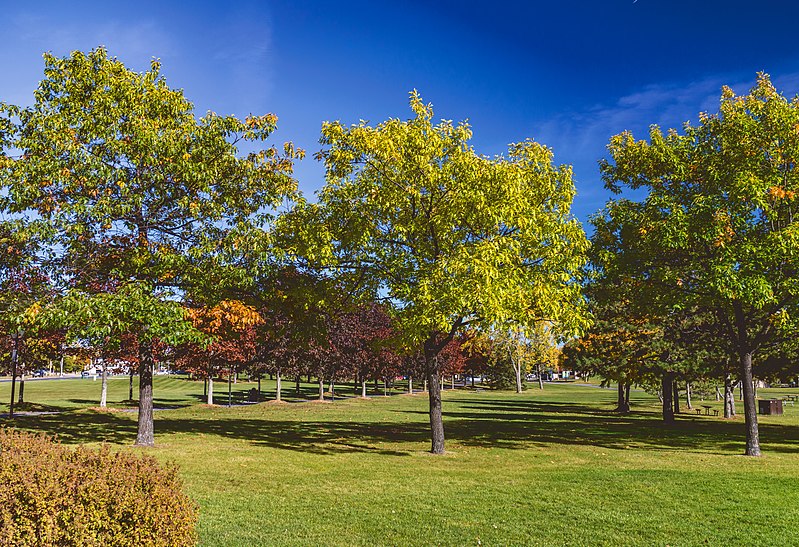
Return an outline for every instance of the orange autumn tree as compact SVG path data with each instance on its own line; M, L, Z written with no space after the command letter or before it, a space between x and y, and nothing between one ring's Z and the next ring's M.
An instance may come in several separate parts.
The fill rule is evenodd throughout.
M207 379L207 404L214 404L213 378L223 371L227 371L229 379L237 371L254 358L256 350L256 326L263 323L263 319L255 309L237 300L224 300L215 305L188 309L188 315L195 328L209 336L213 341L206 346L190 343L181 347L177 361L178 366Z

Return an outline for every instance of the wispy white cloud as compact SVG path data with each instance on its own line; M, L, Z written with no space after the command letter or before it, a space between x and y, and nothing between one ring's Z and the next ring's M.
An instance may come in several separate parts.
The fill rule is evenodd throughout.
M544 121L534 129L533 133L538 141L553 147L557 162L573 164L579 197L575 205L575 211L581 219L601 207L609 196L600 180L597 162L606 156L606 146L611 136L625 130L631 130L637 138L647 138L649 125L680 129L685 122L697 120L699 112L717 112L722 85L728 85L739 93L744 93L754 85L754 73L749 80L727 75L713 75L700 80L686 83L665 83L649 85L637 91L621 96L613 103L596 105L579 111L564 112ZM799 73L775 75L774 84L788 96L792 96L799 92Z

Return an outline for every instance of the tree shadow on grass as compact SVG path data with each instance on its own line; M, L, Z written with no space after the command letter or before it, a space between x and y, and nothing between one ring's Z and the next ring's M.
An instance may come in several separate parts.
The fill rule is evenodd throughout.
M499 400L449 400L445 408L445 431L448 441L461 446L489 448L520 449L557 445L592 446L611 449L683 450L704 453L742 453L746 430L743 422L682 415L673 426L665 426L655 411L642 411L621 415L584 405L523 400L515 401ZM267 414L262 418L241 417L235 414L216 413L212 416L173 417L168 413L155 416L156 443L160 436L172 434L207 435L250 442L258 446L316 454L370 453L395 456L407 455L426 449L429 442L429 428L425 412L396 409L390 412L419 416L417 420L355 422L333 420L329 421L275 420ZM19 416L12 421L2 420L0 424L39 431L58 436L64 444L102 442L132 445L136 436L136 414L129 412L100 412L81 410L52 415ZM799 428L771 422L761 424L761 436L765 452L799 453ZM394 443L415 445L413 449L405 450L380 446Z

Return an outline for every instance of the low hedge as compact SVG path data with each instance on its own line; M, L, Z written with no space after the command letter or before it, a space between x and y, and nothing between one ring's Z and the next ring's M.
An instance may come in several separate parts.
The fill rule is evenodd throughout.
M49 437L0 428L0 545L19 546L77 545L90 546L183 546L196 544L195 528L198 516L197 505L183 493L176 467L160 465L154 458L125 451L113 452L106 446L98 450L66 447Z

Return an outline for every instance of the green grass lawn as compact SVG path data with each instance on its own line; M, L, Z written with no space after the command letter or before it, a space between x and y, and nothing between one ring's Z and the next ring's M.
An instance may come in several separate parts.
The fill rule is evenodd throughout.
M330 403L262 404L230 408L198 405L203 384L160 376L156 381L157 404L180 407L156 413L156 448L147 452L180 466L188 492L200 504L200 536L202 545L424 545L765 545L794 543L799 515L799 408L787 407L784 416L761 417L762 458L743 458L743 420L682 414L674 427L664 427L659 420L657 399L642 392L632 392L633 413L622 417L612 412L616 391L585 386L548 384L543 392L533 389L523 393L457 390L444 392L444 404L448 454L438 457L428 455L427 400L425 395L350 399ZM72 408L67 413L17 417L16 426L56 434L66 443L110 442L125 446L135 439L135 412L99 412L77 408L99 395L99 381L53 381L61 387L37 386L49 406ZM127 381L111 380L116 400L126 399ZM0 383L0 397L7 401L9 386ZM26 391L34 402L35 388ZM238 384L242 393L252 385Z

